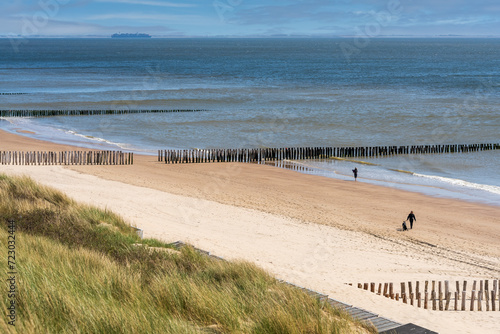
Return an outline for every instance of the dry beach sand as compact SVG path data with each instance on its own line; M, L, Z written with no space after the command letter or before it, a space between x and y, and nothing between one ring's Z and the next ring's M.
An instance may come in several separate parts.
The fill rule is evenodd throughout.
M359 307L404 324L410 322L441 333L500 333L500 312L475 312L438 311L426 310L382 297L356 288L357 283L395 283L431 280L444 281L467 280L500 279L500 207L432 197L363 183L362 177L356 183L303 174L270 166L232 163L168 165L158 162L156 156L135 156L133 166L0 166L0 173L30 175L33 179L61 190L77 200L113 210L144 231L144 235L170 241L183 241L227 259L243 259L256 263L277 277L326 294L335 299ZM66 150L75 148L40 141L0 131L0 150ZM415 212L417 220L412 231L400 232L401 224L411 209Z

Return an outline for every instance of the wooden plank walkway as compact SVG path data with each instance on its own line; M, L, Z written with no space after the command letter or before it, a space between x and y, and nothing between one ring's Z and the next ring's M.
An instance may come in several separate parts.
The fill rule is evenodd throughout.
M424 328L411 323L392 329L388 330L385 330L381 332L379 330L379 334L437 334L439 333Z

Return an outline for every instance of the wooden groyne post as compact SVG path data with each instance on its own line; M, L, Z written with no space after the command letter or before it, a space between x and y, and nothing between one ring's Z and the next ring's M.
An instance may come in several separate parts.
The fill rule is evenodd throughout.
M431 154L454 153L462 153L500 149L500 144L493 144L438 145L389 146L357 147L302 147L280 148L253 148L231 149L194 149L172 150L158 150L158 161L168 164L187 163L239 162L250 163L263 163L271 161L298 160L309 159L332 158L382 157L403 154Z
M98 109L88 109L84 110L80 109L62 110L46 110L26 109L21 110L0 110L0 117L40 117L63 116L83 116L106 115L119 115L128 114L151 113L167 113L190 112L196 112L207 111L204 109L108 109L104 110Z
M52 151L0 151L0 165L133 165L133 152L111 151L62 151L58 152Z

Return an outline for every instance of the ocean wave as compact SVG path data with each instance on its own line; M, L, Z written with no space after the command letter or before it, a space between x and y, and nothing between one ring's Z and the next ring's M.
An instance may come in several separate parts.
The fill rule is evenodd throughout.
M414 176L430 179L437 180L449 184L456 186L465 187L472 189L480 190L485 191L499 195L500 195L500 187L491 185L475 183L459 179L456 179L438 176L421 174L417 173L413 173Z
M11 118L5 117L0 117L0 120L6 121L10 123L10 124L14 124L13 123L10 119Z
M29 120L33 117L21 117L23 118L15 117L0 117L0 120L2 120L6 121L12 125L18 125L29 122Z
M110 145L116 146L123 149L127 149L127 150L131 149L130 145L123 143L113 142L109 140L103 138L87 135L81 134L71 130L68 130L58 129L63 131L67 134L76 136L84 139L89 141L93 141L103 143Z

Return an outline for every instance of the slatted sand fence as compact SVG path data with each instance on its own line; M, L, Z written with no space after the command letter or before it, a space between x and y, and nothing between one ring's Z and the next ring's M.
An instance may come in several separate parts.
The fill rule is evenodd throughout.
M27 109L23 110L0 110L0 117L40 117L63 116L81 116L104 115L118 115L129 114L152 113L167 113L190 112L195 112L208 111L205 109L110 109L104 110L92 109L82 110L84 109L62 110L46 110Z
M385 297L421 308L442 311L500 311L500 280L496 279L485 280L459 281L430 281L402 282L398 284L390 283L358 283L358 288L371 291L372 292Z
M62 151L58 152L54 151L0 151L0 165L133 165L133 153L129 152L115 151Z
M494 143L485 143L481 144L460 144L426 145L386 146L356 147L302 147L280 148L253 148L231 149L195 149L173 150L158 150L158 161L168 164L181 163L200 163L229 162L260 163L269 161L292 160L327 158L335 157L340 158L373 157L380 157L404 154L427 154L460 153L494 150L500 149L500 144Z

